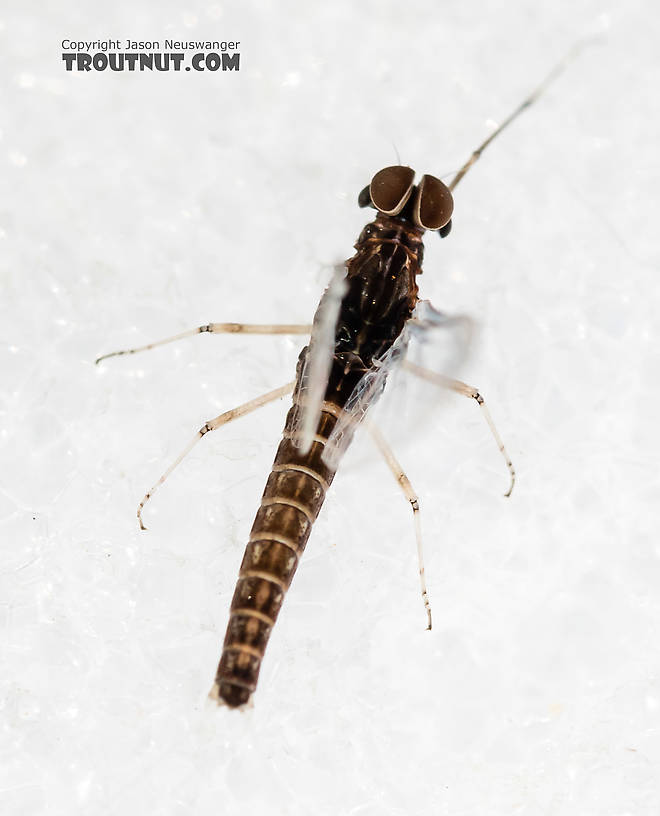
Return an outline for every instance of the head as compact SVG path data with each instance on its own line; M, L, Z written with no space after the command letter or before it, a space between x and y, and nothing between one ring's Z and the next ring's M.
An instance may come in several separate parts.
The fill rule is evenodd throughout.
M403 166L392 166L383 169L376 173L368 186L359 193L358 202L360 207L371 206L382 214L407 220L419 229L437 231L443 238L451 231L451 217L453 210L453 198L449 189L443 182L431 175L424 175L418 185L414 184L415 171L411 168Z

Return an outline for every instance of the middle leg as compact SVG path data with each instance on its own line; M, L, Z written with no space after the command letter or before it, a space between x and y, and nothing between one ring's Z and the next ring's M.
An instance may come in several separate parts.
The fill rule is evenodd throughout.
M137 515L141 530L147 530L141 516L146 503L153 495L157 488L163 484L168 477L203 436L210 432L273 401L293 391L296 381L292 381L281 387L266 393L220 415L205 423L192 440L167 469L151 489L147 492L138 506Z
M515 470L482 396L477 389L460 381L429 370L408 361L404 361L403 366L413 374L427 381L475 400L479 406L501 454L504 459L509 472L510 482L508 490L504 495L508 498L511 494L515 483Z

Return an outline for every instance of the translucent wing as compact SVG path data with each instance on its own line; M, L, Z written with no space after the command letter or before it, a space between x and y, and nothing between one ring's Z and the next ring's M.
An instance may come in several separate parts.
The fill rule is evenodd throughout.
M325 392L334 354L335 332L342 299L347 289L345 265L337 266L330 283L322 296L314 318L311 336L301 375L300 400L293 424L294 436L294 443L303 454L309 451L321 416L321 406Z
M407 356L412 364L454 376L468 349L472 323L468 317L445 315L434 308L429 301L419 301L413 315L393 345L360 380L345 404L342 414L324 448L323 459L328 466L336 467L351 441L356 428L364 418L368 409L377 403L384 389L387 380L398 368L400 364ZM305 453L311 446L318 424L334 352L335 331L342 300L346 290L345 267L341 265L336 271L320 302L315 316L311 339L301 375L301 397L293 428L297 446ZM420 417L420 402L412 396L416 391L398 375L397 383L391 383L399 393L391 402L396 425L401 426L401 418L406 417L405 426L415 426ZM412 378L407 373L406 382Z
M450 391L433 385L416 375L420 369L453 378L461 378L462 368L468 356L474 332L474 323L470 317L459 315L448 315L438 311L427 301L419 301L412 317L407 324L409 339L406 350L405 364L397 367L388 383L387 396L378 407L377 422L390 443L400 451L413 439L432 432L443 411L443 403L450 399Z
M436 410L443 391L437 388L431 389L408 370L417 366L450 376L456 377L468 351L473 324L470 318L463 316L450 316L438 311L427 301L419 301L413 315L394 344L360 380L347 401L342 414L324 448L323 459L328 466L336 467L351 441L355 430L366 414L367 410L378 402L387 381L387 398L379 404L376 418L386 437L399 447L414 436L432 416L437 416Z
M411 338L409 360L415 364L422 365L449 376L455 376L465 360L471 343L474 325L473 320L465 315L448 315L435 309L428 300L420 300L408 325Z
M391 347L382 357L373 361L373 366L360 380L346 402L341 417L336 424L324 448L322 459L327 466L336 468L343 454L350 443L356 428L363 419L367 411L380 397L384 389L387 378L392 371L404 357L409 338L408 323L405 328Z

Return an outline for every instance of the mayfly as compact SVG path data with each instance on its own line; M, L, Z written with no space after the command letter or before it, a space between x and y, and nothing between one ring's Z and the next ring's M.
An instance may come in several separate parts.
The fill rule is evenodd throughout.
M293 391L293 402L247 545L230 609L230 616L211 697L235 708L247 703L255 690L265 649L311 531L341 459L356 430L382 392L392 367L402 363L411 373L477 400L509 471L509 496L516 478L513 467L478 389L405 361L408 342L414 329L441 328L453 322L418 297L417 277L422 270L424 232L434 231L444 238L450 233L454 205L452 192L494 138L535 101L566 64L568 58L558 65L538 88L517 107L472 154L448 185L428 173L415 183L415 171L407 166L391 166L378 171L358 196L358 205L376 209L376 218L365 226L355 245L356 252L337 272L321 300L312 325L270 325L212 323L142 347L107 354L97 360L140 351L200 333L310 334L310 341L300 353L295 380L208 421L138 505L140 528L145 503L202 436ZM415 526L422 596L430 629L432 620L423 567L419 505L416 493L382 434L370 422L365 423L410 503Z

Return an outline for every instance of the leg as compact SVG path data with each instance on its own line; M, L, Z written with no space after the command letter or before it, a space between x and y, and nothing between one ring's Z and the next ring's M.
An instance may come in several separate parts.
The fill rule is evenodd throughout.
M515 470L483 399L477 389L462 382L445 376L421 367L404 360L404 367L420 378L474 399L480 407L498 447L505 460L510 476L510 485L504 497L510 497L515 483Z
M103 355L96 359L96 364L107 358L129 354L147 350L194 335L202 333L238 333L261 334L310 334L312 325L282 324L252 324L230 323L210 323L152 343L131 349L117 351Z
M197 433L194 438L169 467L156 483L146 494L138 506L137 515L141 530L146 530L142 520L142 511L146 503L153 495L156 489L160 486L180 463L195 445L205 434L257 409L291 392L295 384L295 380L286 385L262 395L208 421Z
M419 572L423 602L427 613L428 624L426 629L430 630L432 626L431 610L426 585L422 546L422 541L419 504L418 499L407 476L396 459L391 449L381 434L372 423L368 422L367 427L397 481L400 485L413 510L413 515L417 545Z

